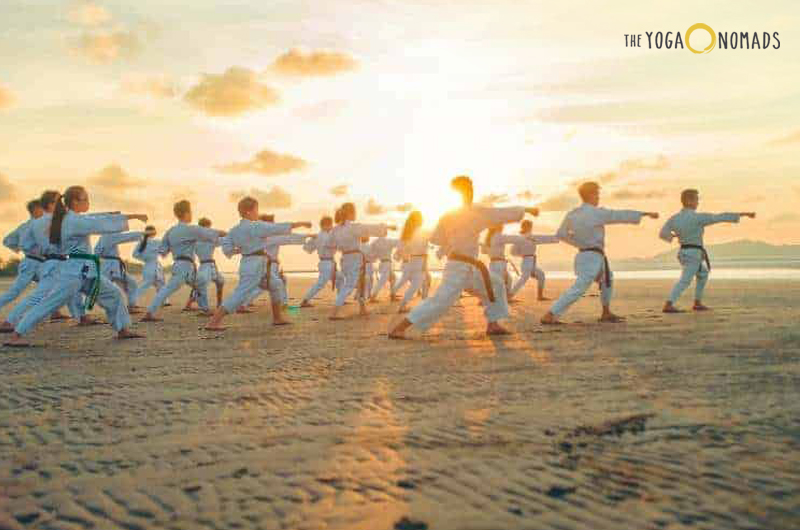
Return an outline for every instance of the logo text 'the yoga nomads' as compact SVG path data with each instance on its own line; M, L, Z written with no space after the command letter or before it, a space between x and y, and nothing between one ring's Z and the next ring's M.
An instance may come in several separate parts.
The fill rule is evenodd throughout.
M681 31L675 32L670 31L644 32L647 41L643 43L642 34L624 34L626 47L646 47L650 49L687 49L696 54L702 54L709 53L717 47L726 50L748 49L753 50L780 49L780 42L778 32L735 31L731 32L725 31L715 32L709 25L702 23L698 23L691 26L682 37ZM694 48L691 43L691 38L694 31L698 32ZM708 43L704 48L698 47L697 42ZM710 36L710 42L705 38L701 37L702 32Z

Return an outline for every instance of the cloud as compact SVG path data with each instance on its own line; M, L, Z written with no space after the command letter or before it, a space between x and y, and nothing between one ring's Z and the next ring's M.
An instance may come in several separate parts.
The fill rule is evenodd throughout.
M235 191L230 193L230 201L237 202L242 198L248 195L254 197L259 203L259 207L263 210L264 208L275 209L287 209L292 207L292 197L287 191L277 186L273 186L269 191L265 191L253 188L248 192L244 191Z
M147 37L139 32L122 28L85 30L74 44L74 50L94 64L109 64L119 59L129 59L140 53Z
M307 166L307 162L300 158L290 155L277 153L265 149L258 153L250 160L243 162L236 162L221 166L217 166L216 169L221 172L234 174L247 173L256 173L267 176L277 175L302 170Z
M365 210L366 215L381 215L387 213L387 208L376 201L372 198L370 198L367 203Z
M91 176L88 180L88 184L114 191L128 190L134 188L139 188L146 185L146 181L141 179L134 178L130 174L117 164L111 164Z
M68 18L72 23L83 26L92 27L100 25L110 21L112 17L108 10L104 7L91 1L86 0L74 3L68 13Z
M258 75L252 70L242 67L231 67L222 74L203 74L201 81L187 92L183 100L196 109L210 116L222 116L229 117L238 116L248 112L274 105L279 101L279 95L275 90L261 82Z
M642 200L657 199L663 198L667 196L667 191L663 190L635 191L636 190L623 189L611 193L610 196L612 199L623 200L631 200L638 199Z
M538 206L543 212L552 211L568 211L578 205L579 201L577 196L577 192L570 190L552 196L540 203Z
M617 169L603 172L592 178L579 179L569 183L576 186L588 180L598 181L602 184L607 184L620 179L626 178L638 172L645 171L660 171L668 169L670 166L669 158L662 154L647 158L632 158L621 161Z
M769 224L781 224L800 223L800 214L797 214L789 212L785 212L774 217L769 220Z
M12 183L6 175L0 172L0 203L8 203L12 202L16 200L18 195L16 186Z
M768 145L788 145L798 143L800 143L800 130L790 134L786 136L768 142Z
M174 81L164 76L154 76L145 78L131 79L124 80L120 87L124 93L139 96L144 96L167 99L175 98L178 94L178 89Z
M505 203L509 201L509 196L506 194L490 194L482 197L477 203L487 206L489 206L500 203Z
M349 188L349 184L342 184L333 187L329 190L330 194L336 197L342 197L348 194Z
M533 192L529 190L524 191L520 192L515 195L516 198L525 201L531 201L536 199L540 197L541 195Z
M0 111L11 107L15 103L15 98L12 92L7 88L0 83Z
M272 70L283 75L292 76L330 76L356 69L357 63L353 58L346 54L338 52L322 51L305 52L298 49L293 49L276 58L271 67Z

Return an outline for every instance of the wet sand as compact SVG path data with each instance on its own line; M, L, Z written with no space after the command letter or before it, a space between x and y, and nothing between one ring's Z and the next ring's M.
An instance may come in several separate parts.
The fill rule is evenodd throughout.
M330 290L315 308L290 315L295 325L273 329L266 305L255 314L231 316L224 334L197 330L205 321L169 307L163 324L137 324L148 339L116 343L107 325L78 330L69 324L47 324L33 338L40 348L0 352L0 529L124 529L271 528L312 529L642 529L675 528L800 529L800 281L712 281L706 299L716 310L707 314L663 315L658 311L671 282L659 280L618 280L616 310L630 318L624 325L597 325L598 297L584 297L565 318L573 325L548 329L537 324L547 305L533 301L533 285L526 287L524 303L512 306L513 337L486 340L480 307L469 297L430 332L407 341L389 341L384 336L397 304L378 303L369 319L329 323ZM308 280L294 280L290 292L300 296ZM547 291L557 295L567 282L552 281Z

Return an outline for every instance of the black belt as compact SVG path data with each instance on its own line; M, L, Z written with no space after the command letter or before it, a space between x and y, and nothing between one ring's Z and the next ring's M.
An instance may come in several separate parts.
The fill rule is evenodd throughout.
M58 261L65 261L69 258L68 257L64 255L54 254L49 254L45 255L45 261L57 260Z
M266 272L264 276L262 276L259 286L262 290L269 290L271 285L271 268L273 263L278 264L279 266L279 261L271 258L265 253L262 255L266 256ZM282 273L278 272L280 273L282 277Z
M487 292L487 296L490 302L495 302L495 298L488 269L484 263L474 258L456 253L452 253L448 255L448 259L450 260L462 262L476 267L481 275L485 288Z
M709 271L711 270L711 266L709 256L706 250L703 246L699 245L687 244L681 244L681 250L686 249L696 249L702 251L704 261L705 261Z
M213 259L208 259L204 260L201 260L200 263L202 264L206 264L210 263L215 265L216 266L215 260Z
M264 250L260 250L255 252L241 255L244 257L263 256L267 256L266 251Z
M493 262L505 262L507 261L506 258L490 258L490 261Z
M30 259L38 262L43 263L46 261L45 259L39 256L29 255L25 255L25 256L26 259Z
M580 252L593 252L599 254L603 257L604 263L604 283L606 287L611 287L611 276L609 263L607 258L602 248L596 247L592 247L590 248L586 248L580 249Z

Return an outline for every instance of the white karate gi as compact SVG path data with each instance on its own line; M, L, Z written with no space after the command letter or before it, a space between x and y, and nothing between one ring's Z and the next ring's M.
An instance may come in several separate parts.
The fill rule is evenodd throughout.
M511 255L523 258L520 265L520 276L512 286L509 292L509 297L515 296L522 288L530 277L536 278L539 290L544 290L546 277L544 271L537 266L537 260L536 251L537 245L558 243L559 239L553 235L541 235L525 234L520 236L526 238L512 245L511 250Z
M703 239L705 226L725 222L738 223L741 215L734 213L723 213L719 214L699 213L692 209L684 208L667 220L660 232L659 237L667 242L672 242L673 238L677 237L681 245L691 245L704 247ZM695 300L702 300L703 293L709 276L709 270L704 258L703 250L692 248L682 248L678 253L678 259L682 267L682 272L678 281L674 286L669 296L669 301L674 304L691 283L692 279L696 277Z
M288 304L288 289L287 282L280 263L279 255L281 246L288 245L302 245L306 242L307 236L303 234L287 234L274 236L267 238L265 250L267 261L271 263L270 280L271 291L275 290L279 293L277 301L284 305ZM255 299L261 291L257 289L251 301Z
M58 284L57 280L59 275L59 260L54 258L60 255L60 247L49 242L50 225L52 217L52 213L46 213L31 223L30 228L25 234L25 239L32 238L39 249L46 260L40 264L38 272L39 280L35 289L12 309L6 319L10 323L16 326L29 309L41 303ZM79 319L85 314L82 294L78 293L66 304L73 318Z
M237 253L242 253L239 268L239 281L235 290L221 304L228 313L232 313L252 300L254 291L257 295L262 292L261 282L267 272L266 267L267 262L265 258L269 238L282 235L289 235L292 229L292 223L274 223L243 219L231 229L222 241L222 251L228 258ZM270 275L270 295L275 302L281 300L283 282L277 277Z
M3 245L16 253L21 251L25 254L18 266L17 276L10 286L0 297L0 309L18 298L31 282L38 281L40 268L44 260L41 255L41 250L36 243L35 239L29 236L34 219L31 218L20 225L3 239Z
M141 284L133 297L129 301L131 305L135 305L138 301L150 287L155 287L157 293L165 284L163 267L160 262L158 250L162 242L160 239L150 239L149 237L142 250L141 243L136 245L132 257L144 263L142 274L143 279Z
M359 281L361 277L364 257L360 249L360 240L364 237L386 237L388 225L384 224L366 224L347 221L333 229L333 237L336 247L342 254L341 267L344 278L343 287L337 292L336 306L343 306L348 296L359 287ZM359 299L364 300L367 295L366 290L359 292Z
M168 229L163 238L158 253L162 256L172 253L173 259L172 272L169 282L162 288L158 292L147 308L148 313L153 314L162 307L168 297L185 285L190 285L195 291L198 301L198 306L205 311L209 311L207 295L205 286L197 286L197 275L194 257L196 243L202 241L215 243L219 236L219 231L181 222Z
M195 253L200 264L198 268L197 279L198 293L205 293L200 297L205 296L205 299L198 300L199 307L208 307L208 286L212 281L218 290L224 286L225 280L218 268L214 256L214 251L220 244L219 238L216 242L198 241L195 246Z
M487 254L490 260L489 268L493 273L502 277L505 285L507 294L511 288L512 281L508 269L508 262L506 258L506 245L514 244L518 244L523 241L523 236L515 235L508 235L501 233L495 233L492 238L489 247L485 244L481 245L482 251Z
M400 307L403 308L407 306L424 285L428 276L428 259L429 243L430 233L419 231L408 241L400 241L397 251L409 259L405 275L407 276L410 283L409 287L405 292Z
M333 239L332 230L328 231L321 230L318 234L316 238L309 238L302 248L309 254L316 251L320 260L318 266L318 277L316 283L309 288L302 300L310 301L328 284L334 285L337 280L334 276L336 272L335 256L336 248Z
M395 292L394 287L392 252L399 243L399 239L384 237L380 237L371 242L371 252L379 262L378 267L378 276L377 281L371 293L371 297L376 298L382 289L388 284L390 288L390 296L394 296Z
M80 258L71 257L67 260L58 262L58 277L55 286L40 303L30 308L15 327L15 331L21 335L25 335L35 326L72 299L80 292L88 296L95 282L99 282L99 294L96 302L104 309L108 320L114 330L119 331L131 325L125 298L120 289L96 270L95 265L92 261ZM128 222L126 216L118 214L105 214L81 215L70 210L65 215L62 222L60 254L67 255L76 253L91 254L90 236L124 232L128 230Z
M495 300L490 302L482 276L478 268L474 265L453 259L448 259L443 274L442 281L435 293L429 298L416 306L407 317L411 323L424 331L431 327L460 297L461 293L465 290L479 297L483 303L484 313L488 322L492 323L508 316L508 305L502 277L490 272L489 276ZM450 255L457 254L477 260L479 246L478 238L481 232L496 225L520 221L525 213L525 208L521 207L499 208L472 205L462 207L443 216L439 221L431 237L430 242L441 247L440 253Z
M138 290L138 285L135 279L127 273L127 268L120 257L118 245L130 242L140 242L145 232L135 231L116 234L107 234L100 237L94 248L94 254L98 255L101 259L101 273L108 279L120 287L126 295L129 305L134 305L133 301Z
M614 224L639 224L645 212L629 210L613 210L584 203L567 214L556 234L559 239L579 249L574 261L574 270L577 277L573 285L558 298L549 311L559 317L581 297L594 281L598 281L601 289L601 301L604 307L609 305L613 292L613 274L610 270L606 271L610 279L610 285L606 285L605 279L606 269L603 255L584 249L595 248L605 251L605 225Z

